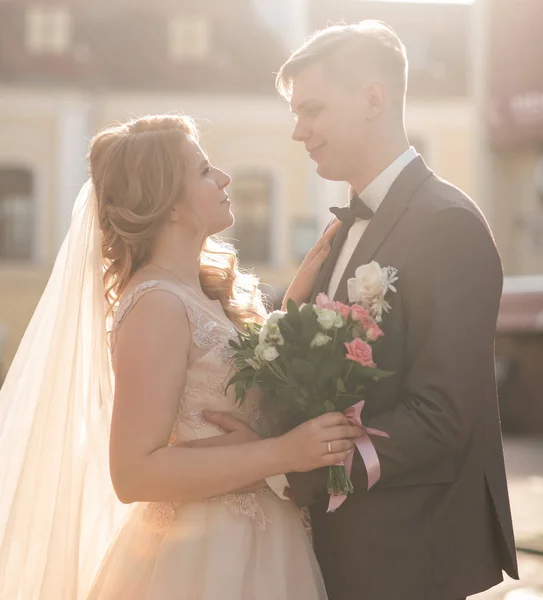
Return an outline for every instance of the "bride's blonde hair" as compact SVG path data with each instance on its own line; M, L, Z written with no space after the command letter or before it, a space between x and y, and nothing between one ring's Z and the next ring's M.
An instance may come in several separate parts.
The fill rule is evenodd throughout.
M184 198L187 169L186 149L190 141L198 142L198 129L190 117L177 115L158 115L144 117L104 129L92 139L89 159L91 175L98 203L104 265L105 296L111 310L115 308L129 281L136 271L149 261L157 232L167 220L173 207ZM264 311L257 280L253 275L239 271L237 255L234 248L216 236L205 239L200 258L200 281L203 290L209 298L219 300L228 317L238 326L251 322L262 322Z

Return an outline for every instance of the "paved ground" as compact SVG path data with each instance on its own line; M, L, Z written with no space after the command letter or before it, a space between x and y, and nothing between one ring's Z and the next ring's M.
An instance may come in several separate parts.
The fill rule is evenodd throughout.
M541 554L518 551L521 581L508 579L502 584L484 593L471 597L477 600L543 600L543 437L538 439L530 438L507 438L504 442L510 495L517 546L540 550Z

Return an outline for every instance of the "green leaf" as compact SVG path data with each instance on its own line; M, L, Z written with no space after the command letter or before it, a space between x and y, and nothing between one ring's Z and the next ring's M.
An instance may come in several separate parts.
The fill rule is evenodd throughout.
M298 318L299 316L299 310L298 306L294 300L290 299L289 299L287 303L287 314L291 317Z
M227 389L232 385L242 381L246 379L252 379L253 375L255 371L252 367L248 366L234 374L229 380L227 384L226 389Z
M300 338L299 334L285 318L283 320L279 321L278 325L281 333L286 343L297 347L299 344Z
M317 371L314 365L310 362L306 360L294 357L292 360L290 365L292 371L295 376L299 376L308 379L312 379L316 377Z
M340 355L335 354L335 355L330 356L330 358L323 363L319 371L317 385L324 385L328 379L332 379L342 373L345 367L345 359Z
M310 406L307 412L310 417L313 418L317 417L322 415L323 413L322 409L316 404ZM328 412L332 412L334 411L330 411Z
M238 381L235 386L236 398L237 401L242 405L246 398L246 389L242 382Z
M329 400L325 400L324 404L324 408L325 408L327 412L333 412L337 411L337 407L336 406L333 402Z
M316 323L317 319L317 316L315 312L312 304L305 304L300 310L300 315L304 320L308 320L310 319L315 321Z
M358 363L355 363L355 368L358 375L363 377L367 379L372 379L375 381L392 376L396 373L393 371L387 371L375 368L367 367L363 366Z
M336 385L338 392L342 393L346 393L347 390L346 390L344 382L341 378L338 378L336 382Z

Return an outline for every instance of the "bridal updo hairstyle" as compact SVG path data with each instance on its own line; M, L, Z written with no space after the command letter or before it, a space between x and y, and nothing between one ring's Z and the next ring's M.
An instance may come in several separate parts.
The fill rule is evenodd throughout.
M92 139L89 159L91 176L97 199L102 242L105 294L110 310L114 310L130 279L136 271L150 260L156 234L167 220L173 207L184 199L187 170L186 150L189 141L198 142L198 129L190 117L177 115L159 115L144 117L106 128ZM238 326L251 322L261 322L264 313L257 279L250 274L239 272L236 250L215 235L204 240L200 258L200 283L205 294L212 300L218 299L230 320Z

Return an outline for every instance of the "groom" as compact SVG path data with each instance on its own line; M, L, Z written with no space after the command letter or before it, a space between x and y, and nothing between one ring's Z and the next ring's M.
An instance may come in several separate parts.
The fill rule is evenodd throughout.
M335 513L327 513L326 470L287 475L292 495L300 506L310 505L315 547L331 600L459 600L502 582L502 569L514 578L518 576L502 448L494 369L494 334L502 287L502 268L495 244L485 219L474 202L458 189L433 173L407 141L404 125L407 61L405 47L391 28L381 22L365 21L354 25L330 27L314 35L284 63L277 77L278 90L287 98L297 119L292 138L303 143L321 178L349 183L354 193L348 210L336 211L343 222L320 273L311 300L321 291L342 302L348 301L347 280L354 277L356 268L373 260L398 270L397 292L386 296L392 307L381 323L385 334L374 356L380 368L394 371L396 376L381 381L367 396L362 418L364 425L386 432L390 438L372 437L382 467L380 481L367 492L367 473L359 456L355 458L352 475L355 491Z

